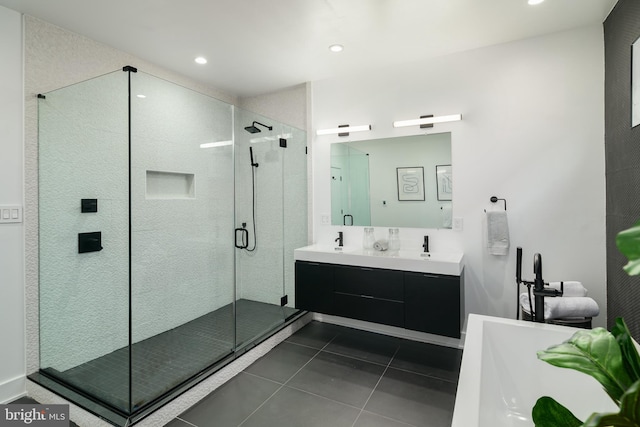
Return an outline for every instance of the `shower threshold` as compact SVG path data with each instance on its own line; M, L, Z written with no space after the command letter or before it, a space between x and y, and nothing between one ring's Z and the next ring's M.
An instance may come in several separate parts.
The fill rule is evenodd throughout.
M233 303L170 330L133 344L129 359L129 349L125 347L62 372L48 367L29 376L29 379L115 425L124 426L136 422L203 380L297 319L304 312L288 307L241 299L236 302L236 351L233 350ZM129 390L129 360L131 360L131 394ZM132 403L132 412L128 413L130 398Z

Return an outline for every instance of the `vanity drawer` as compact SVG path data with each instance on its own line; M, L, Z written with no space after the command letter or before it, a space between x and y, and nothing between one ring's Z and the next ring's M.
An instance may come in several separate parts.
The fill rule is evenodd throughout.
M404 281L403 272L398 271L360 267L338 266L334 266L334 290L341 293L398 301L404 301Z
M296 295L295 308L328 314L332 314L334 309L333 298L334 294L333 289L333 276L334 270L332 265L308 262L301 262L299 261L295 263L295 285Z
M393 301L336 292L334 295L334 306L336 315L393 326L404 327L404 303L399 301Z
M406 272L405 277L405 328L459 339L461 335L461 278L453 276L441 276L429 274Z

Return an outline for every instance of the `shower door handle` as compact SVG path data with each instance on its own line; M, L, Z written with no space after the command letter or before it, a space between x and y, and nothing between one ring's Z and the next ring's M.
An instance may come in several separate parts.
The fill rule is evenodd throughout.
M236 228L235 231L235 247L239 249L244 249L248 247L248 240L249 235L248 234L248 230L245 228Z

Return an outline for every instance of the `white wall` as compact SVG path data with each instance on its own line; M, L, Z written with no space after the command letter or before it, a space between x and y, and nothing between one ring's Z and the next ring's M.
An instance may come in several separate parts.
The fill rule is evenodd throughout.
M23 121L22 46L22 22L20 14L0 6L0 94L0 160L0 204L23 205L23 153L22 144L23 138L22 125ZM0 224L0 326L0 403L4 403L25 393L25 340L24 281L23 222L13 224Z
M263 115L300 129L306 130L308 121L307 116L307 84L300 84L277 92L251 97L239 98L237 104L240 108Z
M543 254L545 280L581 280L600 305L601 313L593 322L597 327L606 325L605 275L604 52L602 26L596 25L550 35L490 47L386 69L374 70L362 75L334 78L313 83L313 130L334 127L341 123L373 125L372 132L351 133L351 140L373 139L420 133L418 128L393 129L391 121L414 118L427 114L442 115L462 113L463 121L434 126L432 132L452 132L452 157L454 172L453 216L463 219L464 231L424 229L401 229L402 246L419 248L424 234L430 234L432 250L463 250L465 255L466 312L514 318L516 309L515 248L522 245L524 278L532 278L532 259L535 252ZM322 225L322 216L330 214L329 143L338 140L337 136L313 136L314 241L327 244L333 241L340 227ZM488 198L494 195L507 200L511 241L510 255L502 257L488 255L483 240L484 209L492 208ZM346 227L345 245L360 245L362 229Z

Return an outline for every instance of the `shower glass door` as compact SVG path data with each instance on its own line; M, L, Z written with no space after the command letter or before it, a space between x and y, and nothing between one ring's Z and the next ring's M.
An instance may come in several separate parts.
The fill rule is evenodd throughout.
M242 348L246 343L251 342L281 325L288 317L297 312L294 308L293 281L293 248L306 245L306 161L304 132L287 126L265 117L236 108L235 120L236 168L236 295L237 348ZM296 237L302 233L304 242Z
M139 408L225 357L232 354L234 349L234 255L231 243L233 224L233 173L232 108L229 104L158 78L139 72L131 74L131 271L132 325L131 330L132 380L132 411Z
M285 315L289 316L295 312L295 282L294 273L295 269L294 250L308 245L309 240L308 229L308 214L307 135L305 131L287 125L282 131L287 136L288 146L284 153L283 193L284 247L284 275L285 293L289 302L285 308Z

